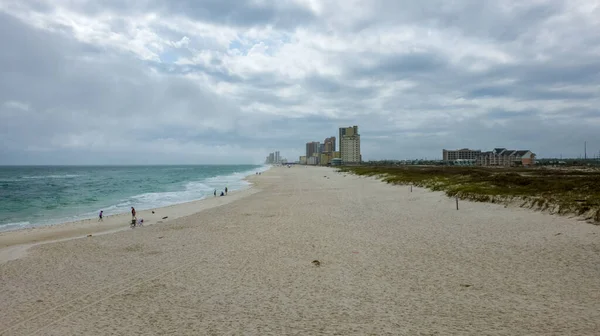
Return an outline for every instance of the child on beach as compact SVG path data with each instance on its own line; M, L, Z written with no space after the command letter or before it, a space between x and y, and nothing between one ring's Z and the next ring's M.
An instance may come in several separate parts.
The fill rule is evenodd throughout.
M99 214L99 218L98 221L103 221L103 210L101 210Z

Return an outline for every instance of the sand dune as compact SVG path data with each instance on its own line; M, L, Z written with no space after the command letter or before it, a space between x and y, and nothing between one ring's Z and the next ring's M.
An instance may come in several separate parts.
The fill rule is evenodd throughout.
M275 168L254 179L254 194L171 221L134 230L34 246L21 258L0 264L0 335L217 335L228 334L271 335L386 335L600 335L600 227L564 218L491 204L462 202L458 212L452 199L422 189L391 186L372 179L341 175L328 168Z

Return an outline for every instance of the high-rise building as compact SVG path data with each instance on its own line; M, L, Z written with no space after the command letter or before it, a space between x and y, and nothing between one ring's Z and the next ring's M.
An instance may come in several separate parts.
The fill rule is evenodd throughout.
M334 137L329 137L324 140L323 149L322 153L330 153L335 152L336 148L336 138Z
M313 154L318 154L320 149L320 143L318 142L310 142L306 144L306 157L308 158L313 156Z
M280 157L280 153L279 151L275 151L274 154L274 163L280 163L281 159Z
M359 163L362 161L360 147L360 134L358 134L358 126L351 126L353 127L341 128L339 129L340 135L340 146L341 158L343 163Z
M342 152L343 148L342 139L344 135L351 135L358 134L358 126L352 126L350 127L343 127L339 128L339 151Z

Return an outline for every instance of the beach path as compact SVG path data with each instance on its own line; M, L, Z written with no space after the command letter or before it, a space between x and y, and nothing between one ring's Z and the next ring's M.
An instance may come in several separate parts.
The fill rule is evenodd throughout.
M162 224L104 235L33 246L23 257L0 264L0 335L326 335L600 335L600 227L571 219L493 204L461 202L457 211L453 199L422 189L388 185L376 180L337 173L334 169L298 166L293 168L277 167L251 179L259 191L247 197Z

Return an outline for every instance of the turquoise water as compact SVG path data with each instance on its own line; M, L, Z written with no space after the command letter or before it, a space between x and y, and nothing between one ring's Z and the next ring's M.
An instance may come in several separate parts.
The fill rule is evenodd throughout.
M105 215L129 212L131 206L141 210L159 207L201 199L207 196L212 196L214 189L223 190L226 186L230 191L245 188L249 184L241 179L247 176L266 170L266 166L244 165L183 165L179 166L10 166L0 167L0 231L9 230L33 226L53 224L88 218L95 218L100 210L104 210Z

